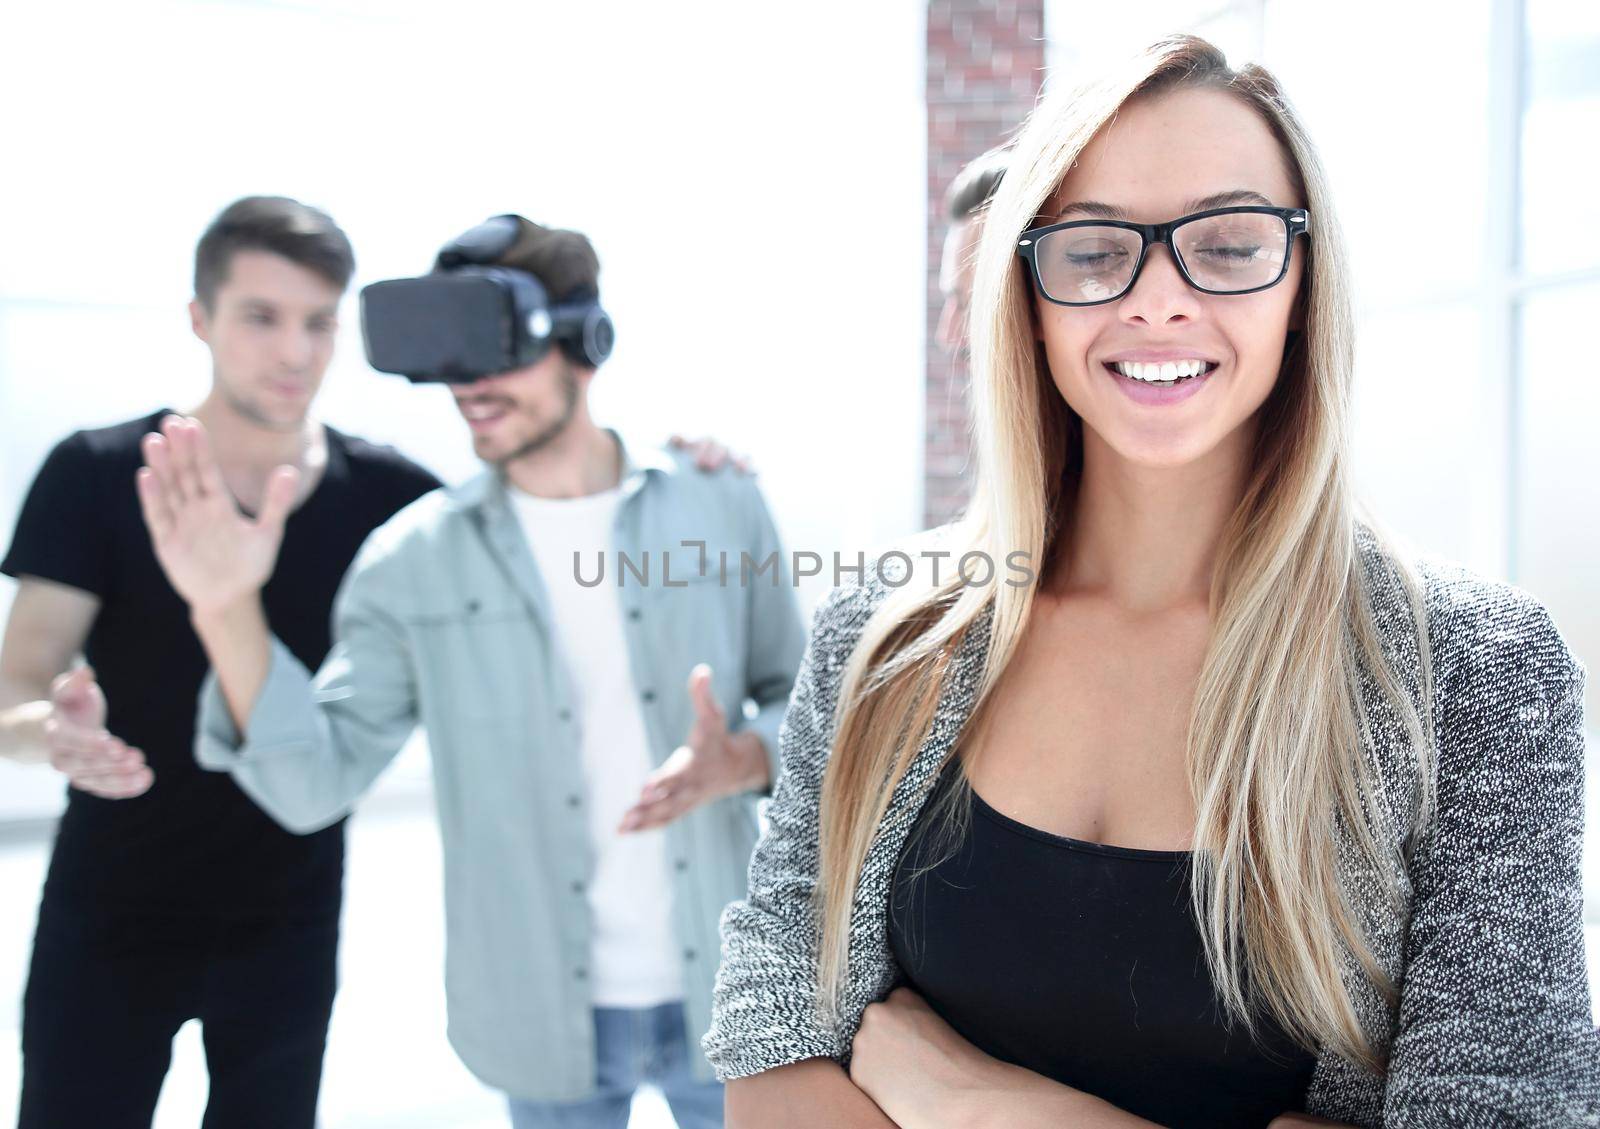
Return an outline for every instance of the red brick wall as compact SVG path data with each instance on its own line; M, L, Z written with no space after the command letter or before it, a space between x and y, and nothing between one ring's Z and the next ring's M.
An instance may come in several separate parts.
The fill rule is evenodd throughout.
M928 0L926 54L928 249L923 509L926 526L942 524L959 514L970 493L972 472L966 365L941 351L935 335L942 302L937 280L946 226L943 207L944 190L966 162L1009 136L1034 104L1044 67L1043 0Z

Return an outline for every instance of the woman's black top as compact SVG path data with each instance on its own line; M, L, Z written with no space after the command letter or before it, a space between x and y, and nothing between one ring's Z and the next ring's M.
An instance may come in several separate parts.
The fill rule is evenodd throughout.
M1058 836L1019 823L993 810L974 791L968 830L953 852L930 832L936 802L955 780L956 760L950 761L909 836L892 882L889 942L908 983L962 1036L989 1054L1104 1099L1121 1109L1169 1127L1261 1127L1285 1111L1300 1111L1316 1060L1264 1015L1258 1020L1259 1044L1239 1024L1226 1028L1189 906L1189 853L1108 846Z

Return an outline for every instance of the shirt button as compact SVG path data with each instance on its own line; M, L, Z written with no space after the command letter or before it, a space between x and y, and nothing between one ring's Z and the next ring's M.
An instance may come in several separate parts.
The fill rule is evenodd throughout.
M571 885L572 892L576 894L581 894L584 890L584 883L581 881L574 881Z
M686 859L680 858L675 861L675 867L677 871L682 872L687 871L688 867L688 863Z
M574 970L574 978L580 981L587 979L588 973L586 968L580 966Z
M558 716L559 720L564 721L570 721L572 716L571 710L566 708L559 709Z
M653 702L655 699L655 693L652 689L647 689L642 692L642 698L644 702L649 703Z
M684 950L684 959L687 961L692 961L696 959L696 951L691 948Z
M470 599L466 605L466 610L469 614L478 612L481 606L479 601L475 599Z
M576 794L568 795L567 802L569 807L576 808L580 806L582 801L580 796Z
M641 619L641 611L637 608L631 608L628 612L628 618L633 621L637 621Z

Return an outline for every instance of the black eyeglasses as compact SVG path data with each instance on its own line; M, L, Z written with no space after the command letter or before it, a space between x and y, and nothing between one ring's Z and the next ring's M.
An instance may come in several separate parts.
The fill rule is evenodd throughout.
M1185 281L1195 289L1208 294L1245 294L1267 289L1281 281L1288 271L1295 235L1309 234L1307 210L1250 205L1205 210L1159 225L1099 219L1074 220L1030 229L1020 234L1016 252L1029 262L1038 291L1050 302L1070 306L1089 306L1117 300L1133 288L1153 243L1166 243Z

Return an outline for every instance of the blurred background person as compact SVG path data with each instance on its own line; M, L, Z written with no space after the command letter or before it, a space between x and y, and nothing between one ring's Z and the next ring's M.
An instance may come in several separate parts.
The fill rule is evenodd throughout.
M975 255L984 207L997 189L1004 175L1009 155L1008 147L997 147L984 153L967 165L950 185L944 197L944 213L949 225L944 239L939 268L939 287L943 300L936 331L938 343L946 352L960 356L963 364L969 363L968 312L971 295Z
M134 484L142 438L170 409L124 423L75 433L55 447L31 487L1 571L19 581L0 650L0 749L16 760L50 762L70 785L41 900L23 1012L21 1127L81 1126L144 1128L150 1124L177 1030L192 1017L202 1022L210 1084L204 1125L313 1125L327 1028L334 995L344 850L342 821L303 837L282 829L228 776L203 771L194 762L195 703L207 664L185 606L162 575L139 514ZM299 471L283 548L262 598L275 630L305 663L319 663L328 650L332 596L365 534L438 484L430 472L396 452L325 426L310 414L334 349L340 300L355 266L349 240L326 213L284 197L248 197L227 206L208 228L195 253L191 328L212 354L212 389L191 414L216 435L228 505L259 511L275 466Z
M613 336L600 303L598 256L585 236L502 214L462 235L442 251L432 275L383 283L363 294L364 331L373 361L420 378L446 379L485 469L466 483L408 507L366 541L338 597L333 654L315 675L274 636L260 604L297 474L289 467L277 474L256 520L229 506L202 423L169 417L145 442L139 489L160 562L186 602L215 671L201 697L197 759L235 779L286 827L307 835L340 820L422 724L431 743L444 851L450 1038L473 1073L507 1092L515 1128L617 1125L644 1083L661 1089L682 1129L721 1126L723 1093L697 1043L708 1025L721 907L739 896L756 831L755 802L776 780L777 738L804 642L797 602L774 526L755 482L743 473L701 474L687 458L625 441L590 415L589 390ZM470 347L516 325L508 346L474 356ZM643 571L624 584L624 559Z

